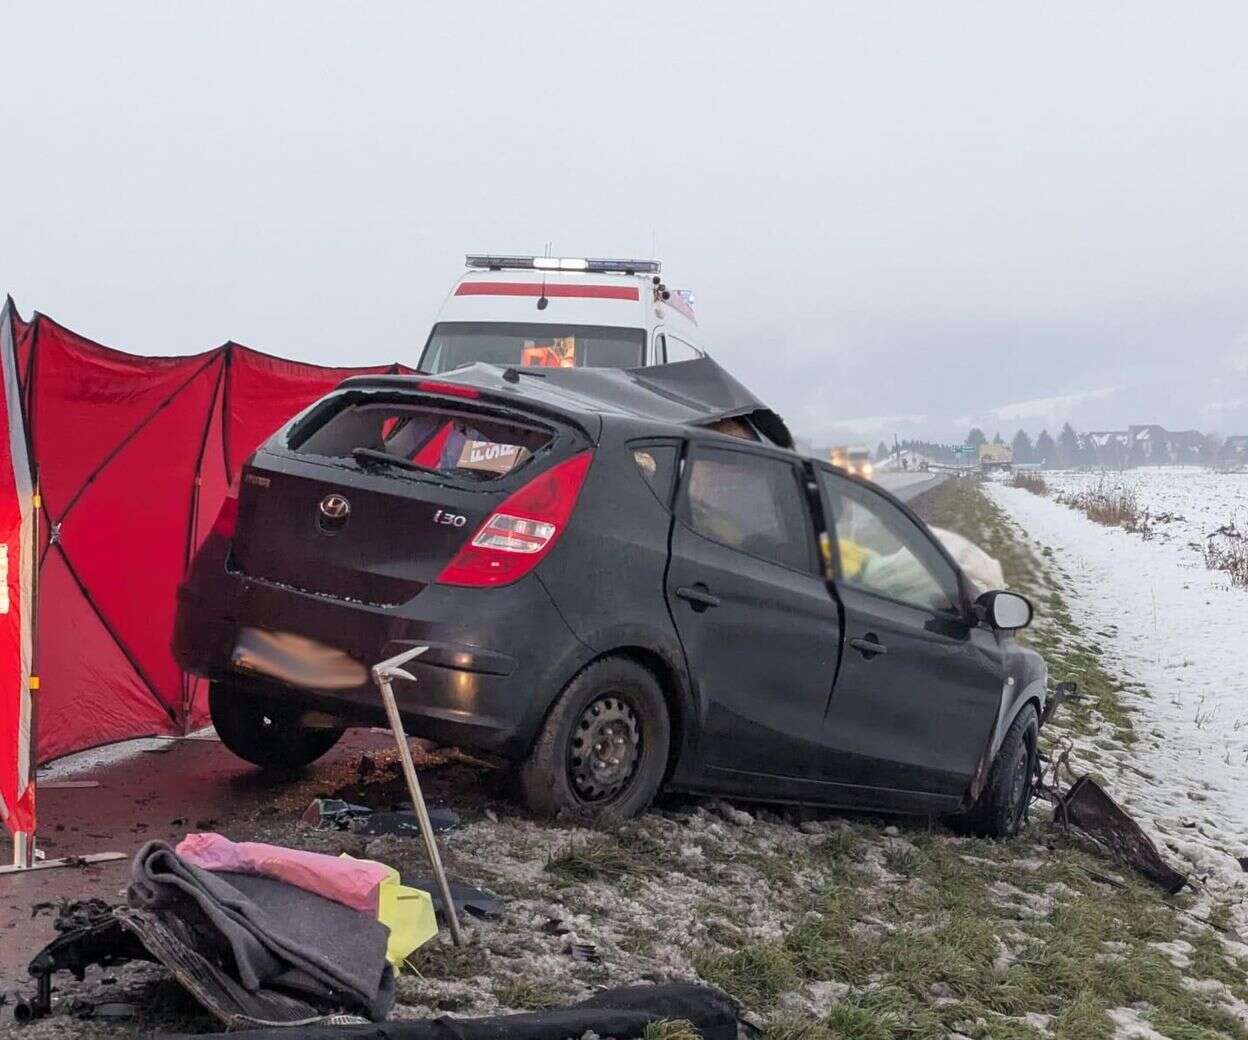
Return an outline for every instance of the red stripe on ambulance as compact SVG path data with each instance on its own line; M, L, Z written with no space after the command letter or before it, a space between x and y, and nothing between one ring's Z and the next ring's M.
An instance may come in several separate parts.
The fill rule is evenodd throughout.
M591 284L581 285L560 283L543 285L535 282L463 282L457 286L455 295L527 296L538 297L544 295L549 298L594 298L638 301L640 297L639 289L635 286Z

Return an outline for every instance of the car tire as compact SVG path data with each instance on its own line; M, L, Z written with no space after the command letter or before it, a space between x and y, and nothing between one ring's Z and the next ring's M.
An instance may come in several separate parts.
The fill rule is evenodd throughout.
M605 657L590 664L571 680L551 709L519 774L525 802L536 815L597 823L615 823L640 814L651 804L661 785L666 769L670 744L670 718L664 694L654 674L638 663L623 657Z
M994 838L1015 837L1025 825L1031 798L1031 785L1035 767L1038 731L1038 719L1034 709L1029 703L1019 713L1008 730L991 768L984 788L974 806L963 816L954 818L955 829L965 833Z
M210 715L218 736L227 749L243 760L263 768L287 770L304 767L324 755L341 739L345 729L310 728L300 723L301 709L281 704L220 682L212 682L209 691Z

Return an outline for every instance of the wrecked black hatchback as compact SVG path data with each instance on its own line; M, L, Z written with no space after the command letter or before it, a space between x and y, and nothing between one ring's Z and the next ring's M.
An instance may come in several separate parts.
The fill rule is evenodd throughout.
M925 814L961 813L966 824L993 836L1014 833L1024 817L1045 697L1045 664L1011 635L1031 621L1031 605L1014 593L977 590L919 518L881 489L794 453L784 423L709 359L638 369L522 370L479 364L431 379L401 376L352 378L279 431L250 459L180 592L174 651L183 667L210 680L210 708L220 739L234 752L258 766L298 767L329 751L346 727L385 721L369 666L417 645L429 648L408 666L416 680L395 682L400 708L411 733L518 761L524 798L536 812L619 820L644 810L662 787L767 800Z

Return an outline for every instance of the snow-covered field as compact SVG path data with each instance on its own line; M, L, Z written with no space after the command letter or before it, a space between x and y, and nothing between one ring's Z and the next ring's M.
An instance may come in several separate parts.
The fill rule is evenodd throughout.
M1133 491L1141 508L1147 510L1152 520L1150 524L1154 539L1195 546L1203 546L1206 536L1229 522L1234 522L1240 530L1248 530L1248 472L1221 473L1202 467L1146 467L1121 471L1068 471L1044 472L1044 478L1054 493L1075 493L1095 487L1103 480L1108 488L1120 487ZM1174 518L1156 521L1158 516Z
M1208 570L1183 537L1145 539L1121 529L1097 525L1072 508L1016 488L994 484L988 492L1039 545L1066 580L1062 593L1074 619L1089 640L1099 645L1110 667L1135 684L1124 693L1140 739L1132 749L1097 744L1112 790L1150 832L1198 874L1213 874L1211 884L1223 889L1243 886L1247 877L1236 860L1248 851L1248 591L1230 586L1224 573ZM1248 479L1164 470L1126 475L1140 481L1142 501L1151 509L1180 512L1193 532L1225 522L1235 501L1248 506ZM1072 487L1087 474L1046 476L1052 485Z

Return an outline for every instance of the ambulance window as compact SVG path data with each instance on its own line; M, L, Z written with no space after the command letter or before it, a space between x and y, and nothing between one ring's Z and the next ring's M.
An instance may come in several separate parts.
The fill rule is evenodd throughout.
M662 333L655 335L653 363L658 364L666 363L667 357L667 351L665 337Z
M686 342L669 334L666 338L666 356L669 363L691 360L702 357L703 353Z
M631 368L642 364L646 337L645 329L627 327L498 322L442 322L434 326L419 365L421 372L440 373L478 362L507 366L542 367L590 367Z

